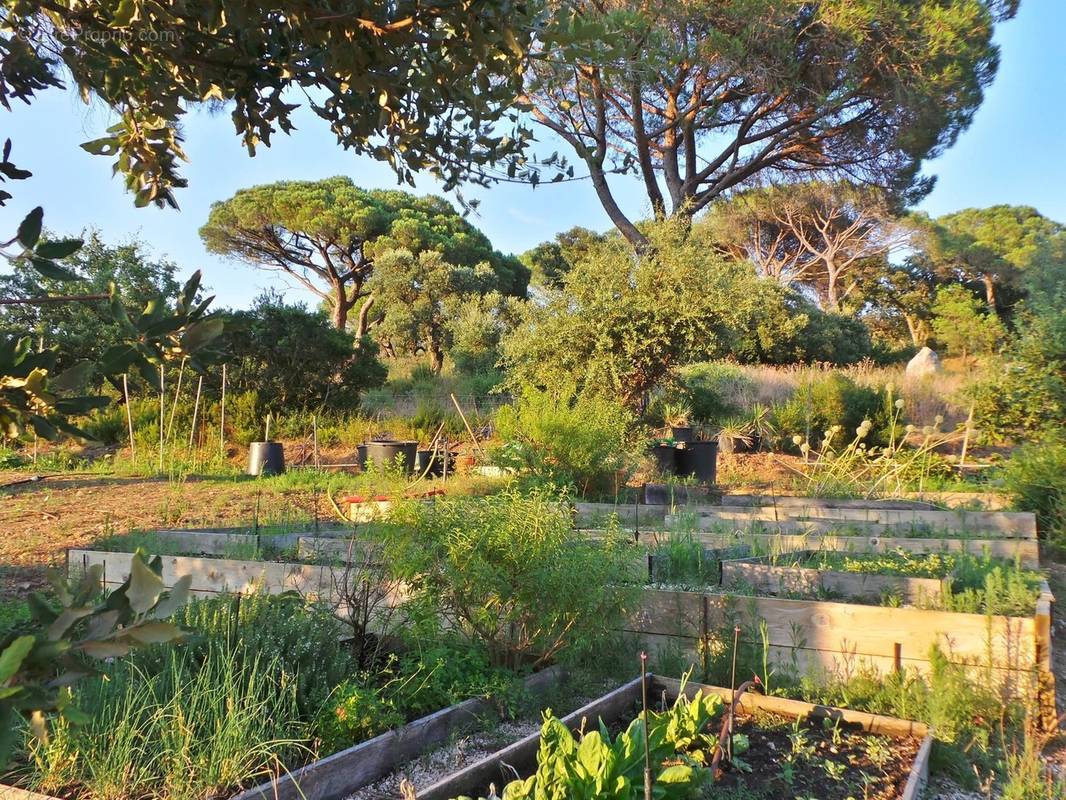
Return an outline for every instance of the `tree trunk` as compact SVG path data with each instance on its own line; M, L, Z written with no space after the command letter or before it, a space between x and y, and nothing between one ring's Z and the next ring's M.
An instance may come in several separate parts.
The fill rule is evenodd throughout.
M438 343L431 341L428 347L428 352L430 359L430 365L433 372L438 375L441 373L443 366L443 353Z
M997 314L996 307L996 289L994 279L989 274L981 274L981 281L985 289L986 301L990 311Z
M827 268L826 311L837 312L839 309L839 301L837 287L837 272L832 262L828 262Z
M358 340L365 336L369 329L368 314L375 301L374 295L370 294L366 298L358 313L355 335L358 345Z
M346 329L348 313L349 309L345 301L343 294L343 287L339 292L335 292L332 299L331 318L331 322L334 328L342 331ZM340 293L340 297L336 296Z

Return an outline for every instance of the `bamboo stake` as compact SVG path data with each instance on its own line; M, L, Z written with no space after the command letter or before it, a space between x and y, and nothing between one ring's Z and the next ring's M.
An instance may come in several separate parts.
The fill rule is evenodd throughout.
M123 375L123 387L129 434L130 451L131 460L135 458L135 451L134 432L132 418L132 414L130 406L130 397L128 387L128 376L126 372Z
M187 357L183 357L179 370L179 375L176 386L175 395L167 428L166 438L166 442L169 443L173 429L174 421L182 383L184 369Z
M162 363L159 368L160 374L159 413L159 442L158 465L160 473L163 471L164 461L163 448L164 450L164 440L165 398L165 379L164 366Z
M194 413L192 421L192 425L190 430L188 447L191 449L193 445L198 418L198 409L201 396L203 380L203 375L199 376L194 405Z
M468 433L470 436L474 445L483 458L485 457L485 453L480 444L459 404L453 392L450 397L460 416Z
M973 418L976 404L972 402L970 407L965 430L965 434L958 464L961 469L964 465L968 449L968 445L971 433Z
M226 364L223 364L222 369L221 407L220 410L220 454L224 459L225 453L225 436L224 432L225 416L225 408L227 373Z

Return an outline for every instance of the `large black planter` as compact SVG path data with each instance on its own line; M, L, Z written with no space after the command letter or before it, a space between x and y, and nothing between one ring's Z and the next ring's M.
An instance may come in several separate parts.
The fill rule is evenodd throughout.
M280 442L268 441L264 442L250 442L247 475L277 475L285 472L285 467L283 447Z
M670 426L670 438L679 443L687 443L692 441L694 433L693 427L689 426Z
M405 472L409 473L414 469L417 447L417 441L371 441L366 444L367 452L366 458L368 466L372 464L378 468L393 467L401 460Z
M414 469L416 474L420 475L425 474L429 476L440 476L443 474L444 462L444 455L440 452L435 452L429 449L420 449L416 451Z
M676 459L677 448L672 445L659 444L654 446L651 451L656 463L658 470L665 475L675 475L677 466Z
M716 480L716 466L718 447L717 441L697 441L688 443L677 451L678 473L683 476L693 476L703 484L714 484Z

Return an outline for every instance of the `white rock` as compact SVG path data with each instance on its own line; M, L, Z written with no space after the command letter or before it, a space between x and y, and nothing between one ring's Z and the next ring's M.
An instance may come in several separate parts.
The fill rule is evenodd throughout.
M909 379L919 379L928 376L934 375L940 372L940 361L935 351L926 346L921 349L908 363L906 369L906 377Z

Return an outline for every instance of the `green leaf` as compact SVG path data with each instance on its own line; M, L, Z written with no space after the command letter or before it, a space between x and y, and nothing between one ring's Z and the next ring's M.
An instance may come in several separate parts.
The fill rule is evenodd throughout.
M134 555L131 564L130 584L126 594L132 610L137 614L143 614L152 609L165 589L162 579L146 565L139 555Z
M171 641L180 637L183 632L174 623L158 621L145 623L129 628L124 632L138 642L145 644L162 643Z
M181 339L182 349L187 353L194 353L222 334L224 327L224 321L220 316L210 319L204 320L191 326L186 330Z
M189 598L192 579L191 575L180 576L166 596L157 604L153 616L158 619L164 619L168 617L187 602Z
M87 360L79 362L55 376L50 382L50 388L60 391L73 391L84 385L91 375L94 368L93 363Z
M68 257L79 250L82 246L84 242L80 239L64 239L40 243L36 248L36 254L40 257L48 259L60 259Z
M39 206L30 211L19 225L17 233L17 238L20 244L27 249L32 250L39 240L42 228L43 220L43 208Z
M36 641L36 636L26 635L17 638L0 653L0 683L5 683L15 676L25 659L32 650Z
M59 616L49 627L46 635L48 640L54 642L60 640L74 623L92 613L92 608L86 607L81 608L72 608L64 609Z
M69 270L58 265L54 262L46 258L39 257L35 255L30 257L30 261L33 267L44 277L54 280L68 282L83 280L80 276Z
M685 784L693 782L695 771L691 766L685 765L673 765L660 772L656 779L656 784Z

